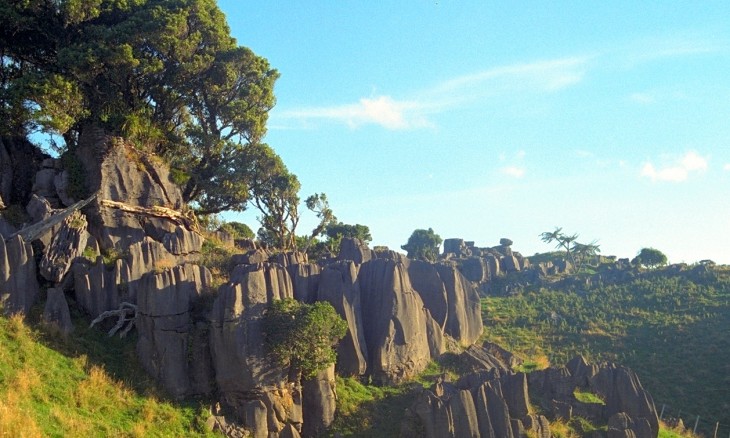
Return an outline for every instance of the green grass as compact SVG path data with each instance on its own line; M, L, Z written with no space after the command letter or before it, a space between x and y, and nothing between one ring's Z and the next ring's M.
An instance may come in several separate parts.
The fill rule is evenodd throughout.
M111 339L93 329L87 329L88 321L80 318L76 320L75 332L65 341L51 336L42 330L31 327L20 316L0 317L0 401L0 430L4 436L49 437L142 436L170 437L185 436L213 436L204 431L205 416L202 402L175 403L167 401L137 364L134 352L134 340Z
M726 268L720 268L709 274L656 272L624 284L596 287L581 292L549 289L535 289L513 297L492 297L484 299L485 317L485 337L527 358L547 357L552 364L560 365L580 353L594 361L613 361L629 366L637 372L645 388L649 390L658 406L666 404L674 408L726 424L730 422L730 333L730 274Z
M574 395L577 400L584 403L598 404L605 405L605 401L595 394L593 393L576 389L574 392Z

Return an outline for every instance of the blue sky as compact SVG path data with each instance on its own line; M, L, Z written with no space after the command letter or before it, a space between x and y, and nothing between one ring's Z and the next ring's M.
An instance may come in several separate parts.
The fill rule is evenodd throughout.
M559 225L585 243L598 239L603 254L632 257L643 247L656 247L667 254L671 262L692 262L707 258L730 264L730 2L609 2L355 1L218 1L238 42L265 57L282 73L276 86L277 106L271 111L267 141L302 182L302 196L325 191L339 220L370 226L374 244L399 249L414 229L431 227L443 238L460 237L483 246L495 246L503 236L513 239L515 249L527 255L552 249L537 237ZM255 211L225 218L242 220L257 229ZM303 218L299 232L308 232L315 222Z

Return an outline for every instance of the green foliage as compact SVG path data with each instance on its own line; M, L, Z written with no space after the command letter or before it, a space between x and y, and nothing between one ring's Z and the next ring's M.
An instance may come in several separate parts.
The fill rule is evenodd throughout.
M666 265L668 260L665 254L658 250L653 248L642 248L639 253L631 262L634 265L639 265L647 267L651 269L662 266Z
M24 207L18 204L11 204L4 209L0 211L0 213L5 220L9 223L15 227L20 227L24 224L28 223L31 219Z
M685 411L701 413L722 423L729 423L730 404L715 388L730 387L730 333L725 328L730 326L730 271L719 267L706 274L699 267L682 272L656 270L626 283L595 287L580 293L571 290L535 289L513 297L486 297L485 337L521 355L532 356L546 355L552 364L562 364L579 353L594 361L614 361L630 367L638 373L644 386L657 401Z
M554 231L541 233L540 237L543 242L548 243L556 242L556 248L563 248L568 259L578 272L583 266L600 252L600 247L595 240L588 244L584 244L577 242L578 234L568 235L562 232L562 228L556 227Z
M252 239L256 236L249 226L243 223L233 221L231 222L224 222L221 226L222 229L226 231L232 235L234 239Z
M68 173L69 181L67 193L73 200L79 200L87 198L89 194L89 191L86 185L87 175L84 167L78 158L75 153L76 148L73 145L67 148L60 157L61 162L65 171Z
M135 339L108 338L100 331L88 328L89 322L76 315L74 319L75 331L69 338L62 340L32 327L19 316L0 318L0 398L4 402L0 406L0 430L10 436L73 436L78 437L111 436L213 436L204 429L205 409L197 402L192 401L177 403L166 401L161 397L151 379L137 363L135 355Z
M293 299L275 300L269 307L264 320L264 330L266 343L274 354L283 365L288 365L301 372L304 377L313 377L320 371L325 369L336 361L336 353L333 347L347 333L347 324L339 316L333 307L328 302L317 302L313 304L304 304Z
M595 394L591 392L583 391L577 389L574 391L574 395L577 400L584 403L598 404L605 405L605 401Z
M434 232L432 228L426 229L416 229L409 238L407 243L400 247L407 252L407 257L414 259L425 258L426 260L435 261L438 257L439 251L439 247L442 242L441 237Z

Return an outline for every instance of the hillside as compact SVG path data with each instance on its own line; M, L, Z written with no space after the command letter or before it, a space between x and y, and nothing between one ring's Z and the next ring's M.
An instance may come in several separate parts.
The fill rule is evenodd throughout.
M75 318L75 334L64 341L41 330L34 329L19 316L0 317L0 398L3 402L0 406L0 436L29 437L54 436L94 437L98 436L157 437L206 436L204 406L201 402L192 401L182 404L166 401L149 377L141 370L134 355L134 337L124 341L107 337L96 329L87 330L88 321L82 318Z
M682 417L686 425L693 426L697 415L701 417L697 429L711 433L717 421L721 424L718 436L727 436L730 431L730 285L730 268L699 265L679 271L676 267L645 273L631 280L611 285L595 285L591 287L527 287L523 293L512 296L490 297L484 299L486 336L513 351L532 359L534 363L561 363L579 353L595 361L617 361L637 371L644 385L652 394L659 410L666 404L665 413Z

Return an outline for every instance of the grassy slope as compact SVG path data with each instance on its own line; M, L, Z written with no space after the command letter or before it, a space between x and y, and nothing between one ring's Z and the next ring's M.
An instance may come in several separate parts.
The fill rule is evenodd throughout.
M485 299L487 337L522 355L561 364L576 354L582 354L594 360L612 360L628 366L637 371L644 385L653 395L659 408L663 404L710 419L730 425L730 272L723 270L713 277L691 279L682 275L674 275L635 280L627 284L594 288L584 292L539 290L512 297L494 297ZM715 426L705 422L705 428Z
M108 338L94 329L88 330L83 319L77 320L75 333L65 342L30 327L19 316L9 318L0 317L0 401L0 436L34 437L43 436L73 436L77 437L120 436L159 437L204 436L202 409L200 403L176 404L163 400L150 380L139 367L134 356L134 342Z

